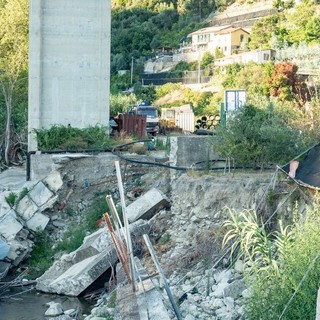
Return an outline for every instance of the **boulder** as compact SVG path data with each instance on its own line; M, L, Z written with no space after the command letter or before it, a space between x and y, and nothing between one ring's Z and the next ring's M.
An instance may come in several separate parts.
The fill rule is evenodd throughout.
M58 316L62 314L63 314L63 310L61 305L60 303L52 302L47 303L47 304L49 307L45 313L45 316Z
M126 208L127 217L129 222L131 223L138 220L138 219L142 219L147 220L153 217L159 210L169 206L169 202L165 195L159 190L155 188L153 188L140 197Z

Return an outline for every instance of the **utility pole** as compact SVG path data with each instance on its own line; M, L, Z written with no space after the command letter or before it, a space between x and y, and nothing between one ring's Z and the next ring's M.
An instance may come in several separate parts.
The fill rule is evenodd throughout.
M132 55L131 68L131 87L133 83L133 62L134 58Z
M198 83L199 85L201 81L200 70L201 72L200 67L201 67L200 62L200 57L201 55L199 50L198 52Z

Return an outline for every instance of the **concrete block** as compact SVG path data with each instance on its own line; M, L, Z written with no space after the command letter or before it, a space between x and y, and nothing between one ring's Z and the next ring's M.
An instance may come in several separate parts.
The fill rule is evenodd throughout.
M63 182L60 174L58 171L54 171L44 179L44 183L46 183L48 187L49 187L51 191L56 192L63 186Z
M36 212L26 223L28 228L34 231L40 230L43 231L47 225L50 219L46 216L43 214L39 212Z
M112 266L117 262L118 258L108 231L104 228L92 235L86 238L84 244L77 250L67 255L62 256L57 262L38 279L36 288L41 291L52 293L63 294L71 296L77 296L83 292L88 287L99 277ZM130 230L133 240L137 237L148 232L150 228L147 222L140 220L130 226Z
M12 208L0 221L0 235L2 235L6 240L10 240L15 238L16 234L23 228L22 224L17 221L16 217L17 217L15 212Z
M40 182L36 184L32 190L28 194L32 201L39 207L40 207L47 203L54 195L44 184L44 183L40 181Z
M28 195L25 196L25 197L20 200L16 208L17 213L25 220L29 220L34 214L38 209L37 205L34 203Z
M49 208L52 208L55 203L56 203L58 199L58 195L56 195L54 196L48 200L45 204L40 207L40 210L41 212Z
M155 188L153 188L146 193L140 197L126 208L127 216L130 223L139 220L137 219L142 219L147 220L151 218L161 209L169 206L169 202L165 195L162 192Z

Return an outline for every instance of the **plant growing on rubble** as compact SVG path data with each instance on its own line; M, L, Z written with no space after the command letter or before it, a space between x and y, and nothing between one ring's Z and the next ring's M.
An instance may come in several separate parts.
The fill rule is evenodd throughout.
M10 192L8 196L5 197L6 202L8 203L11 208L14 206L17 199L17 195L13 192Z

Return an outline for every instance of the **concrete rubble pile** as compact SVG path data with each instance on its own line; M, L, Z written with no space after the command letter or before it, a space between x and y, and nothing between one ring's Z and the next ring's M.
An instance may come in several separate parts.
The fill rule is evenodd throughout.
M10 169L1 174L0 189L1 189L0 200L0 277L5 276L11 265L16 266L28 256L32 249L33 245L30 235L30 231L43 231L51 219L46 215L45 211L50 208L56 203L58 196L56 193L62 186L63 182L58 172L54 172L46 178L40 181L26 182L24 169ZM14 194L18 199L12 208L5 199ZM25 195L20 199L18 198L22 195Z

